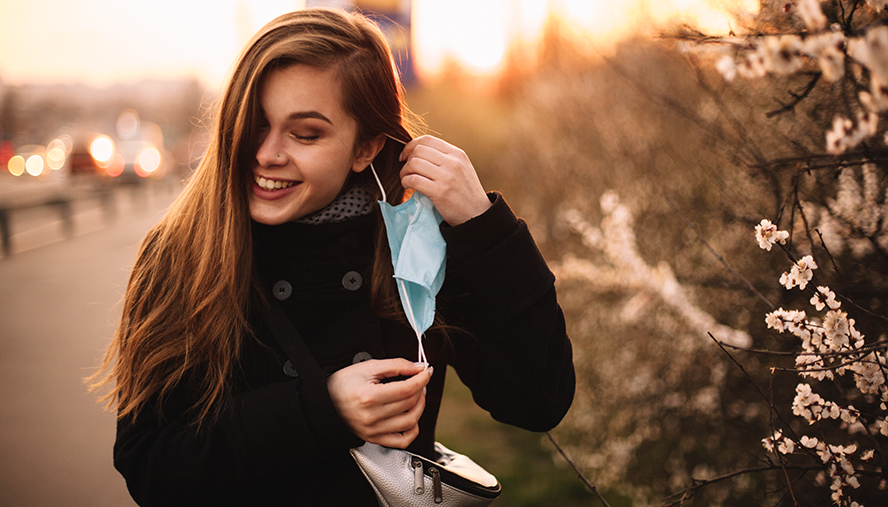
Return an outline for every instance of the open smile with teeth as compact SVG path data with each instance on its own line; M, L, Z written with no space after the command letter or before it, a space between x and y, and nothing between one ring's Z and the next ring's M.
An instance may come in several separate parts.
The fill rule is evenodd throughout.
M271 180L254 174L254 180L263 190L271 191L288 188L298 183L294 181Z

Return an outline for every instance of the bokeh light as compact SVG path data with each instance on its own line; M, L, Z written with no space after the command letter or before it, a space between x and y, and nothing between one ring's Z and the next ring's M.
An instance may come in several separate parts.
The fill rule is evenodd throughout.
M47 151L46 160L47 165L53 170L60 170L64 166L65 160L65 155L63 150L59 148L55 148Z
M39 155L35 154L28 157L25 163L25 169L29 175L34 176L39 176L44 170L45 166L43 158Z
M73 148L73 139L70 135L64 134L60 136L56 140L60 142L63 149L66 157L70 154ZM55 142L54 140L50 145ZM52 146L55 147L55 145Z
M138 114L134 109L126 109L118 117L116 125L118 136L122 139L126 140L135 138L139 133L140 122Z
M142 177L146 177L150 175L159 168L161 161L161 156L158 150L152 146L143 150L139 155L135 169L137 174Z
M46 163L53 170L60 170L64 165L66 156L65 143L60 139L56 139L47 144Z
M15 176L20 176L24 173L25 169L25 158L19 155L14 155L16 156L11 157L7 165L7 167L10 173Z
M103 166L107 165L114 155L114 143L108 136L98 136L90 143L89 152L99 165Z
M125 168L125 158L119 153L114 153L109 160L101 164L101 166L108 175L113 178L120 176L123 172Z

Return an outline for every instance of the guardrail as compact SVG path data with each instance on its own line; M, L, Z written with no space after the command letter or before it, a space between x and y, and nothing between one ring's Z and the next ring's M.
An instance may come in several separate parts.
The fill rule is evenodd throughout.
M98 199L107 217L113 218L115 208L114 203L113 188L106 186L73 186L64 182L48 182L37 185L22 185L0 192L0 245L5 259L11 256L13 252L11 224L12 216L17 212L40 207L50 207L56 209L61 222L62 232L65 238L70 238L74 233L73 204L77 201L91 199Z

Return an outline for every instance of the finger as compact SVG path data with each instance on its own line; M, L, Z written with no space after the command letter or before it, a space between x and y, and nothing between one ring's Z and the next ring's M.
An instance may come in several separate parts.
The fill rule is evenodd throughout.
M380 413L385 417L392 417L415 409L416 405L424 405L428 380L421 384L422 388L409 396L380 406ZM424 374L419 374L419 376Z
M411 159L408 163L404 165L399 174L402 184L406 188L412 188L428 195L415 185L428 185L440 181L446 177L446 172L441 166L437 166L427 161L416 159Z
M419 421L425 408L425 398L424 396L408 411L404 412L378 423L367 429L367 433L373 438L388 435L404 433L408 433L417 429Z
M401 162L407 159L418 147L428 147L445 154L454 153L460 149L437 137L426 135L414 139L409 143L407 143L402 151L400 158Z
M421 390L409 397L373 407L373 421L368 423L372 425L377 424L381 421L404 414L420 403L424 403L421 399L423 396L423 391Z
M442 151L436 147L424 144L418 144L407 158L408 162L412 160L424 160L438 166L444 165L453 157L447 152Z
M392 448L403 449L408 447L419 434L419 426L415 425L414 427L406 431L398 433L392 433L380 435L376 435L363 440L381 445Z
M403 432L408 430L417 424L425 408L425 397L423 396L407 411L401 412L385 419L381 420L367 430L372 433L383 434L388 433Z
M425 369L425 365L413 363L403 358L393 358L395 359L374 360L370 360L359 363L372 380L380 381L387 378L402 376L413 376Z
M376 385L376 398L379 404L386 405L406 400L422 392L423 388L427 385L431 378L433 368L431 367L414 375L408 379Z

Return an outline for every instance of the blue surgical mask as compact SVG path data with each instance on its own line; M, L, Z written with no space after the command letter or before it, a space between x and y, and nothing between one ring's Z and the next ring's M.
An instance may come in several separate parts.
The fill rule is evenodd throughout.
M370 168L382 192L382 200L378 201L382 213L391 252L394 273L403 307L409 322L417 337L419 362L427 363L422 341L425 331L433 324L435 311L435 298L443 283L445 275L446 243L439 229L442 218L429 198L417 191L406 201L395 207L387 203L384 189L371 162Z

